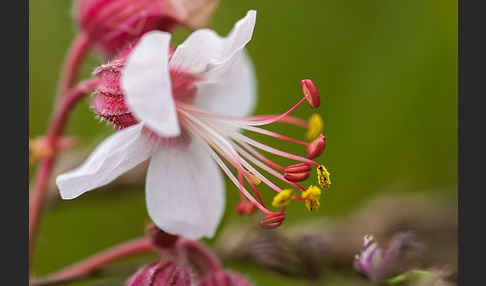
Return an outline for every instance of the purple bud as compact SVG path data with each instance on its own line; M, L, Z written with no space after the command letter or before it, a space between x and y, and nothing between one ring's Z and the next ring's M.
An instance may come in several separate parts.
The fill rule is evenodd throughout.
M202 286L251 286L252 284L246 279L240 275L234 272L222 270L220 271L213 272L207 275L203 281L198 285Z
M379 282L395 274L399 268L402 272L405 268L405 253L412 251L421 251L421 246L416 242L415 242L413 233L409 232L402 232L393 236L386 248L380 248L373 236L367 235L364 237L364 241L361 253L355 256L354 264L354 268L374 282Z
M166 285L181 286L191 286L190 274L188 270L182 267L178 266L174 263L170 261L166 261L164 262L156 262L144 267L138 271L127 281L126 286L162 286Z

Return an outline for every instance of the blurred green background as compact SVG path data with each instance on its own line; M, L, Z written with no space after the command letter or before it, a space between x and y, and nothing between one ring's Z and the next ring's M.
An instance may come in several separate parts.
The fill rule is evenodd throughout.
M259 98L256 113L277 113L285 111L301 97L299 80L310 77L317 85L322 97L320 112L325 120L326 150L319 160L327 166L332 175L333 186L323 198L319 212L309 214L301 204L292 204L288 210L288 218L283 226L297 224L306 218L320 216L332 217L345 215L377 193L384 192L426 192L432 196L457 198L457 2L451 0L405 1L383 0L362 1L318 0L294 1L290 0L272 1L250 0L242 1L223 0L213 16L212 28L224 35L250 9L257 9L257 22L253 39L247 47L254 62L258 79ZM75 200L50 203L41 225L33 268L36 275L46 274L115 243L142 235L147 218L142 186L134 190L111 190L107 192L91 192ZM30 0L30 137L41 136L47 127L63 57L77 30L72 15L73 2L66 0ZM69 125L68 134L81 138L81 147L91 147L113 132L112 128L96 120L87 100L79 105ZM251 266L231 265L249 276L257 285L306 285L305 281L287 279ZM253 218L237 216L233 210L239 198L233 185L228 184L228 199L226 215L220 229L238 220L249 221ZM92 54L83 71L85 79L102 60ZM297 128L286 128L285 133L303 139L303 132ZM189 33L182 29L176 32L175 41L179 44ZM297 111L296 115L306 118L312 113L307 107ZM302 155L304 151L292 145L284 146ZM341 285L329 277L323 285ZM272 130L281 131L285 126L274 126ZM269 138L268 143L280 143Z

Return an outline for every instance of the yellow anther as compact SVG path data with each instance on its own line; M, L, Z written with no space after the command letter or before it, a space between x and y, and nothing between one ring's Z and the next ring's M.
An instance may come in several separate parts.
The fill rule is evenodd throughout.
M328 189L331 184L330 174L326 168L322 165L320 165L317 169L318 182L321 187Z
M254 185L258 185L262 182L261 181L257 176L250 173L248 174L248 178Z
M307 139L310 141L314 140L316 138L322 133L324 124L322 117L319 114L315 113L309 118L309 125L308 130L306 134Z
M311 185L305 192L303 192L302 196L305 200L305 204L307 208L309 211L313 211L319 208L320 204L321 189L319 187Z
M289 189L286 189L274 196L272 203L272 206L276 208L281 208L287 206L291 201L293 193L293 191Z

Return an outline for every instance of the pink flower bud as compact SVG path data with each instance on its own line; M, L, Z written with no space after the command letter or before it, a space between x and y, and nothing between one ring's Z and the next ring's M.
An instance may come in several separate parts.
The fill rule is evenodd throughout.
M162 286L166 285L181 286L190 286L191 284L190 275L189 271L185 268L178 266L174 263L170 261L164 262L157 262L144 267L138 271L127 281L126 286Z
M304 163L298 163L300 164L296 164L286 167L284 170L284 176L287 180L295 182L298 182L306 180L309 177L311 168L308 164Z
M223 271L216 271L209 274L206 277L199 285L202 286L251 286L252 284L246 279L240 275L234 272L221 270Z
M126 105L120 85L121 72L127 56L132 49L128 48L121 53L117 58L107 64L100 66L94 71L94 75L100 80L94 92L96 95L92 103L92 107L95 113L103 119L113 124L116 129L122 129L133 125L137 123L137 121Z
M311 159L319 156L325 148L326 144L326 138L325 136L321 134L315 139L307 146L306 151L308 154L308 158L310 158Z
M260 226L263 228L267 229L271 229L279 227L285 219L285 217L284 213L280 213L282 214L274 215L268 215L263 218L260 222Z
M215 0L194 0L190 1L180 0L79 0L76 8L75 15L81 30L88 36L89 40L99 52L107 56L112 56L122 49L129 43L146 33L153 30L171 31L175 28L177 24L185 24L190 27L197 28L207 24L208 20L214 9L219 1Z
M316 86L315 85L310 79L306 79L301 81L301 87L306 99L312 108L316 108L320 106L320 98L319 93Z
M173 5L174 1L168 0L79 0L76 11L76 17L79 23L80 29L87 35L89 39L98 51L105 55L110 56L118 52L130 42L147 32L154 30L171 31L180 20L182 11L177 7Z

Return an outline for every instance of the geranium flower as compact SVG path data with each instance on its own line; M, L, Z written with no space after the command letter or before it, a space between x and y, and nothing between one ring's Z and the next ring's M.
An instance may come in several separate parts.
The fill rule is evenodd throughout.
M283 190L260 173L252 164L256 165L281 181L305 192L305 188L296 183L307 177L312 165L319 168L319 164L307 158L295 155L270 147L241 134L239 130L244 129L304 145L310 158L317 157L324 148L324 136L319 136L309 143L297 140L257 127L275 122L284 122L307 128L311 128L305 120L287 116L307 99L316 108L319 104L319 95L311 80L301 81L305 95L293 108L281 115L271 115L246 117L253 109L256 98L256 83L252 65L243 48L251 40L257 12L249 11L246 16L238 22L226 38L222 38L213 31L206 29L197 30L175 49L170 46L171 35L164 32L150 32L143 36L138 43L112 62L97 69L94 73L101 79L92 107L100 117L112 123L118 131L102 143L81 167L56 178L63 199L73 199L86 192L107 184L123 173L150 157L150 162L146 182L146 201L149 215L157 226L166 232L194 239L213 236L224 211L225 201L224 182L217 165L223 170L238 188L244 203L259 209L267 215L266 220L273 225L283 217L283 209L279 212L272 212L266 208L256 187L261 181L279 193ZM253 147L302 163L287 167L283 167L271 161ZM254 198L247 190L245 180L258 198ZM293 196L294 200L306 200L299 196ZM237 175L233 174L227 163L233 167Z

